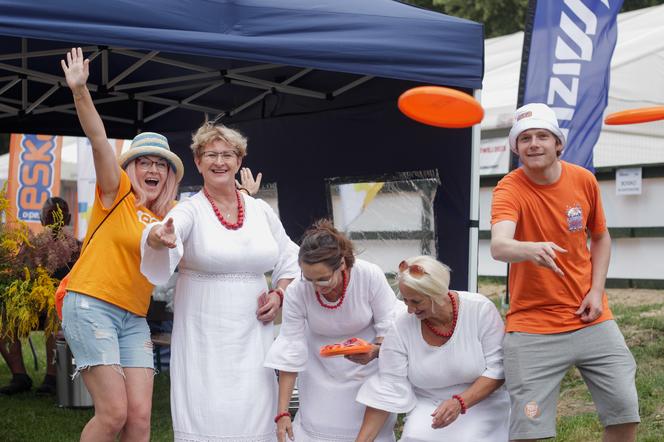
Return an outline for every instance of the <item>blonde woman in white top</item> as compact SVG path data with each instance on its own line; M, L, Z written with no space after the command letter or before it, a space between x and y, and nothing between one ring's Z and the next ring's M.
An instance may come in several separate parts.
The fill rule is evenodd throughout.
M371 441L390 413L408 413L400 441L428 441L453 440L457 442L506 441L508 437L509 398L502 384L504 380L502 356L503 323L492 301L479 294L449 290L449 269L432 257L420 256L403 261L399 267L399 290L409 310L398 316L393 327L383 341L379 362L379 373L371 377L359 391L356 399L367 407L357 441Z

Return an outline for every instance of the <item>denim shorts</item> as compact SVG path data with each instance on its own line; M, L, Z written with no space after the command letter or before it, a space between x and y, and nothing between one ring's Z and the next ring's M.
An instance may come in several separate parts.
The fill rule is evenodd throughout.
M93 297L70 291L64 297L62 326L67 342L75 359L77 373L81 370L100 365L115 365L127 368L147 368L154 369L153 354L153 348L148 325L146 319L114 305Z

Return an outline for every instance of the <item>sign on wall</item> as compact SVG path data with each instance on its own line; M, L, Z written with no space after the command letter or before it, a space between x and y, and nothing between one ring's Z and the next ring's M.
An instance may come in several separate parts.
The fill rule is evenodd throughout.
M509 172L510 151L507 145L507 140L506 136L501 138L493 138L481 140L479 160L480 164L480 175L503 175Z
M62 138L58 136L27 134L12 134L10 140L10 153L8 177L8 196L10 204L9 212L19 220L27 223L31 229L36 230L41 228L40 216L41 208L48 198L59 195L60 191L60 177Z
M620 168L616 170L616 195L641 195L642 191L642 167L637 167L635 168Z

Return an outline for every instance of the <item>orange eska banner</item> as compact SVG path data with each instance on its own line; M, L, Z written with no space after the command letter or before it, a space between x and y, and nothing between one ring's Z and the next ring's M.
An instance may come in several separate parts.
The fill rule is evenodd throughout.
M12 134L10 141L10 152L8 182L8 196L10 203L9 212L17 219L27 223L32 230L37 230L41 229L40 216L41 208L47 199L52 196L58 196L60 192L60 183L62 136L23 134Z

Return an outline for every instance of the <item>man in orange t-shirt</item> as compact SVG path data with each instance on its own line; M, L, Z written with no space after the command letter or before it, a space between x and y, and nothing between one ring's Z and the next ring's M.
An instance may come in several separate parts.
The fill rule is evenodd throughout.
M559 160L566 140L553 110L541 103L530 103L518 109L509 136L510 147L519 158L521 166L504 177L495 188L492 203L492 228L491 251L494 259L512 263L509 276L510 308L507 314L504 353L506 384L511 400L510 436L511 440L530 440L555 437L557 398L562 378L572 365L578 368L589 388L605 430L604 441L634 441L639 420L637 395L634 381L636 365L609 308L604 288L610 257L611 241L606 225L598 183L591 173L581 167Z

